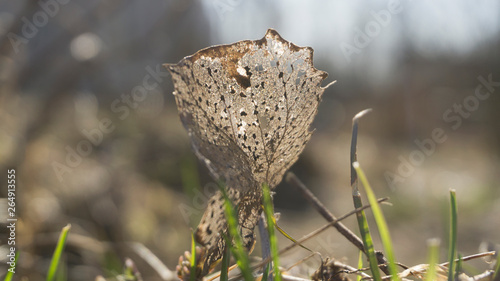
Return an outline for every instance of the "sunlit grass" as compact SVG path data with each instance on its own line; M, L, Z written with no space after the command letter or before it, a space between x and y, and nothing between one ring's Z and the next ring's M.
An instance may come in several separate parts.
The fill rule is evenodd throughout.
M356 268L361 269L363 268L363 260L364 256L362 251L359 251L358 260L358 267ZM360 281L362 278L362 277L359 273L356 277L356 281Z
M190 273L191 271L190 277L190 281L195 281L196 279L196 245L193 232L191 229L191 249L190 268L191 266Z
M11 281L15 273L11 271L8 271L4 279L4 281ZM14 259L14 265L16 265L17 264L19 252L16 251Z
M274 213L273 206L269 188L265 183L263 186L263 200L264 210L266 217L270 246L271 250L271 254L273 262L274 276L276 281L281 281L281 274L279 270L279 253L277 243L277 238L274 230L275 226L274 221L274 217L273 219Z
M51 263L48 271L46 280L51 281L55 280L56 275L59 264L61 260L61 258L66 241L71 226L69 223L67 226L63 227L56 248L52 257Z
M426 273L425 281L432 281L436 280L437 274L437 266L439 259L439 254L440 240L438 239L430 239L428 242L428 262L429 266L427 270L427 275Z
M373 279L377 281L381 281L381 275L379 270L378 263L375 253L372 236L371 236L365 212L361 211L356 213L356 216L361 237L364 247L364 251L368 258ZM354 164L357 160L356 150L357 142L358 122L360 118L369 113L372 109L368 109L358 113L353 119L352 135L351 140L350 162L351 164L351 184L353 201L355 209L361 208L363 205L358 187L358 178L357 173L355 170Z
M368 257L370 267L374 280L378 281L382 280L381 277L378 266L377 258L376 257L372 238L370 232L366 216L364 211L360 211L360 212L356 214L359 228L363 242L366 253ZM362 206L362 204L355 204L356 208L360 208L357 206Z
M372 238L370 232L365 212L361 211L355 214L357 219L359 229L364 246L365 252L367 256L369 261L369 265L371 270L373 279L377 281L382 280L380 272L378 266L378 262L376 257ZM363 206L360 195L359 190L353 188L353 199L355 209L360 208Z
M385 252L386 257L388 261L388 265L389 271L392 276L391 279L396 281L400 280L396 266L392 242L386 221L383 214L376 197L363 171L360 167L358 162L354 162L353 165L357 173L358 177L365 189L367 197L371 206L373 213Z
M243 277L246 281L250 281L254 280L251 269L248 255L245 250L243 244L241 236L238 230L238 223L237 214L233 206L231 201L228 197L227 193L223 184L219 185L224 198L224 208L226 216L226 220L228 225L229 237L226 237L226 247L230 248L243 275Z

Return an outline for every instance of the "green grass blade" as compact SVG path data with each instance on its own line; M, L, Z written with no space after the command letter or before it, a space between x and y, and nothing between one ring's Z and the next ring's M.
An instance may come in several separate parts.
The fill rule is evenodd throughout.
M53 255L47 276L46 280L49 281L53 281L55 277L57 270L62 254L71 225L69 223L67 226L63 227L55 250Z
M366 194L372 209L375 220L377 225L388 262L388 267L389 271L392 276L391 280L400 280L396 266L392 242L386 221L382 211L375 195L363 171L360 167L358 161L352 164L357 173L358 177L365 189Z
M460 254L458 254L458 260L455 267L455 271L454 280L455 280L459 279L457 278L462 271L462 267L463 263L462 255Z
M129 262L131 261L128 259L125 262L125 267L123 272L123 276L125 280L134 280L135 276L133 266L133 264Z
M264 210L268 227L269 239L271 250L271 254L273 262L274 276L274 280L278 281L282 280L281 276L281 272L279 270L279 256L277 242L277 238L275 234L274 227L274 212L269 188L266 183L263 186L263 200Z
M362 238L369 261L369 263L372 274L373 279L377 281L381 281L381 275L378 266L378 264L374 249L373 243L364 211L357 214L358 224L361 234Z
M227 195L227 193L223 184L219 184L220 189L224 198L224 206L229 232L230 238L226 239L226 247L230 248L242 273L245 280L248 281L252 281L254 280L251 269L248 255L245 250L243 244L242 239L238 230L238 225L237 214L232 204ZM234 244L231 243L231 239L232 241Z
M221 264L221 270L220 281L227 281L228 279L228 274L230 258L230 248L228 247L226 247Z
M425 281L432 281L437 280L437 264L439 260L439 252L440 240L438 239L429 239L428 242L429 253L428 254L428 262L429 266L427 270L427 273L425 277Z
M359 251L358 263L358 267L356 268L361 269L363 268L363 258L364 256L362 251ZM356 277L356 281L361 281L362 277L359 273Z
M19 253L20 252L16 251L14 259L14 269L12 269L13 271L10 270L10 266L9 264L9 269L4 279L4 281L11 281L15 273L15 271L14 271L17 264L18 257Z
M448 258L449 262L448 271L448 280L450 281L454 280L455 266L456 249L457 243L457 209L456 194L455 190L451 189L450 192L450 218L449 241L449 251Z
M376 281L381 281L381 275L379 270L378 263L375 253L373 242L369 229L369 228L365 213L364 211L356 212L356 216L362 240L364 245L364 249L369 261L369 265L371 270L373 279ZM356 179L353 183L353 195L352 193L355 208L357 209L363 206L358 188L357 187L357 174Z
M196 245L193 232L191 228L191 237L192 241L191 245L191 249L190 268L191 266L190 273L190 281L195 281L196 279Z
M285 237L291 241L295 243L302 248L312 253L313 253L313 251L300 243L294 238L281 228L276 222L275 218L273 216L273 222L275 226L278 231L279 232Z
M364 210L356 213L358 224L362 238L364 251L368 258L372 276L375 281L381 281L381 275L378 266L378 262L375 253L373 244ZM357 142L358 120L372 110L370 108L359 113L353 118L352 134L351 141L350 158L351 168L350 166L351 174L351 182L352 194L355 208L357 209L363 206L358 186L358 176L353 164L356 162L357 158L356 152Z
M265 267L263 271L262 281L267 281L268 279L270 267L270 266L269 262Z
M494 272L494 275L493 280L497 280L497 276L498 277L500 273L499 274L500 270L500 258L497 257L496 264Z

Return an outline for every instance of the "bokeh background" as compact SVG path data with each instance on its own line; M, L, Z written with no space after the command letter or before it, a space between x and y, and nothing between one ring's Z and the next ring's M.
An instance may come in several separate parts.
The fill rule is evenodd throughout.
M325 92L314 126L316 130L300 159L292 169L335 215L339 216L353 209L349 183L349 148L352 116L367 107L374 111L360 122L359 159L378 196L391 196L392 207L383 207L391 228L397 260L410 266L425 262L427 238L442 238L441 261L446 257L449 189L456 189L459 209L459 252L464 255L476 253L481 242L499 243L500 184L499 131L500 105L500 6L499 1L261 1L224 0L84 1L59 0L17 1L2 0L0 6L0 197L5 199L7 170L14 167L17 176L16 209L18 219L16 237L20 254L15 280L44 280L60 229L70 222L72 227L65 253L65 274L69 280L92 280L99 274L111 279L122 273L126 257L132 258L145 280L169 279L143 258L147 249L172 271L179 256L190 247L190 228L196 227L208 198L215 186L205 167L199 163L191 151L188 138L178 118L170 77L161 65L175 62L207 46L263 37L268 28L274 28L286 39L300 46L313 46L315 67L329 73L328 81L338 81ZM325 223L289 184L281 183L275 197L276 210L281 213L280 225L297 239ZM306 244L322 254L356 265L357 250L332 229ZM0 279L5 272L7 251L6 200L0 198ZM306 276L320 265L316 257L295 269L298 276ZM296 250L282 257L284 266L290 265L308 255L304 250ZM477 273L488 267L483 261L468 263L470 273ZM352 217L345 223L354 230L357 222ZM281 247L290 243L280 237Z

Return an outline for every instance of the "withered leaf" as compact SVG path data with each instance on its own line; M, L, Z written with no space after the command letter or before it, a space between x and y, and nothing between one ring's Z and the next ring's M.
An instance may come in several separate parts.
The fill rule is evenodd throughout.
M308 47L299 47L285 40L274 29L269 29L263 39L253 41L247 40L232 44L209 47L183 59L179 63L166 65L172 76L175 88L174 94L181 119L191 139L193 149L200 160L204 162L216 180L224 179L230 198L238 208L238 216L240 229L246 248L251 249L255 240L253 231L261 212L261 185L266 182L272 189L281 181L285 172L295 163L311 136L310 126L317 112L318 105L325 88L320 86L328 74L313 67L313 49ZM223 210L223 200L221 194L217 192L211 199L196 232L196 241L207 248L204 269L205 273L220 259L225 248L225 243L221 234L226 232L227 228Z

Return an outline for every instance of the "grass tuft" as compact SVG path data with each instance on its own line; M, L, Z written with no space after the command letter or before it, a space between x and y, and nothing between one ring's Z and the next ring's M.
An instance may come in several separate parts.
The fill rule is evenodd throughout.
M220 280L223 281L227 281L228 279L229 266L230 258L230 248L228 247L227 246L223 255L221 266L221 271Z
M378 261L376 257L372 239L364 210L356 213L357 220L363 243L363 249L368 258L373 279L376 281L382 280L378 265ZM356 155L358 124L359 119L371 111L371 109L367 109L357 114L353 119L351 143L350 159L351 167L351 184L353 201L356 209L360 208L363 206L360 193L358 187L358 176L354 166L354 164L357 160L357 155Z
M15 273L15 272L9 270L6 275L4 279L4 281L11 281ZM20 252L16 251L14 259L14 265L17 265L18 257L19 253Z
M270 192L268 185L264 183L263 188L263 200L264 210L266 217L270 246L271 250L271 254L273 262L274 276L276 281L281 281L281 274L279 270L279 255L277 243L277 238L274 229L275 225L274 220L274 212Z
M359 270L363 268L363 256L364 256L362 251L359 251L358 262L358 267L357 267ZM362 275L358 274L356 277L356 281L361 281L362 277Z
M461 254L458 254L458 260L456 261L455 272L454 279L457 280L458 278L458 277L462 271L463 262L463 258Z
M365 213L364 211L361 211L356 214L358 225L361 235L366 253L368 257L370 267L372 274L373 279L377 281L381 281L381 275L379 271L378 262L376 257L372 238L370 233L368 224ZM357 206L362 206L361 201L356 200L356 196L354 199L356 208L360 208Z
M190 269L191 274L190 275L190 281L195 281L196 279L196 243L194 237L193 231L191 228L191 248Z
M359 179L365 188L366 194L372 209L375 220L387 258L389 271L392 276L391 279L398 281L400 280L396 266L392 242L386 221L376 197L363 171L360 167L358 162L352 164L355 169Z
M51 263L47 274L46 280L48 281L52 281L56 278L55 277L61 258L62 254L71 225L69 224L62 229L56 248L52 257Z
M376 281L381 281L381 275L379 270L378 263L375 252L372 238L370 232L365 212L361 211L356 213L356 216L362 240L364 245L364 249L369 261L369 265L371 270L373 279ZM357 188L357 180L356 183L353 187L353 195L352 193L355 208L357 209L363 207L360 194Z
M238 223L237 214L233 206L231 201L228 197L224 184L219 184L219 188L224 198L224 206L229 232L229 237L226 237L226 247L229 247L234 256L239 267L243 275L243 278L247 281L252 281L254 280L251 269L248 255L244 249L244 248L241 236L238 230Z
M262 280L263 281L268 281L269 277L268 279L270 268L270 264L268 263L265 267L263 271Z
M439 260L439 252L440 240L438 239L429 239L428 242L428 247L429 251L428 256L428 262L429 266L427 270L427 275L426 273L425 281L432 281L436 280L437 274L437 264Z

